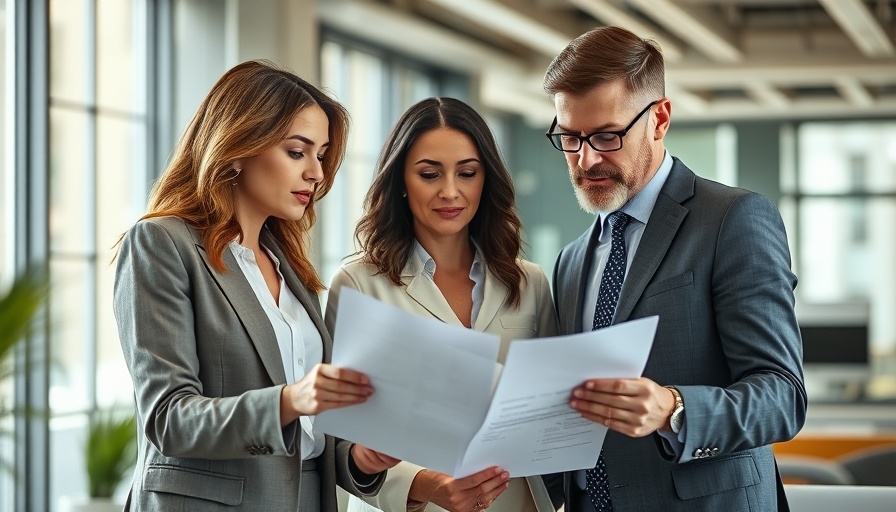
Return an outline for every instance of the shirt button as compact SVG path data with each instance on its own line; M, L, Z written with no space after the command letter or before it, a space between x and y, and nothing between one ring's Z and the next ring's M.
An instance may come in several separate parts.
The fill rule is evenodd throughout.
M300 366L304 366L304 358L300 357L297 360L298 365Z

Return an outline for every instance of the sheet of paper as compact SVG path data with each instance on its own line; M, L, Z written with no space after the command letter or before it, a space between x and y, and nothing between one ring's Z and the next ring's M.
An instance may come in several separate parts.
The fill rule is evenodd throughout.
M376 392L363 404L327 411L315 417L314 427L322 432L359 443L395 457L447 474L454 472L471 438L482 423L489 405L499 343L499 337L412 314L363 295L349 288L343 288L340 293L334 336L333 365L359 370L368 375Z
M471 441L461 465L454 474L455 478L465 476L494 465L499 465L516 477L590 468L595 466L607 428L587 420L568 405L571 390L586 380L594 378L632 378L641 376L650 351L659 317L654 316L619 324L592 332L551 338L515 340L511 343L502 374L483 425Z

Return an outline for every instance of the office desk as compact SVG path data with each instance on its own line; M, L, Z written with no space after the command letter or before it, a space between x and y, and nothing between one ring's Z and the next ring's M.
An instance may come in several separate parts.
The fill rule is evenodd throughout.
M857 451L884 445L896 445L896 405L858 404L818 404L814 405L810 403L805 426L795 438L789 441L775 444L773 448L777 455L801 455L832 459Z

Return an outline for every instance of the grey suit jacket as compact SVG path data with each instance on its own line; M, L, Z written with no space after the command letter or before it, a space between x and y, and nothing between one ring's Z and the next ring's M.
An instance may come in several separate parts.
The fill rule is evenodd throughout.
M659 326L643 376L663 385L676 385L685 403L686 437L681 458L675 461L658 434L636 439L610 431L603 446L614 511L767 511L776 509L776 468L770 444L792 438L803 425L807 403L802 373L802 346L794 310L793 292L797 281L790 269L790 257L784 226L775 205L764 196L699 178L677 159L655 205L623 285L614 323L659 314ZM554 272L555 300L562 334L582 331L582 310L593 307L582 303L600 226L595 226L561 251ZM582 495L574 486L569 472L564 478L566 500ZM567 511L578 511L578 504L567 502Z
M526 281L521 286L520 306L513 306L507 302L508 290L492 273L485 273L483 301L473 329L498 335L502 338L498 361L503 362L512 339L555 336L557 332L557 324L547 278L539 267L527 261L521 261ZM326 322L332 330L335 324L339 293L344 286L355 289L376 299L416 314L435 318L449 324L462 325L435 283L423 274L423 263L417 254L412 254L402 273L402 286L395 286L389 278L371 266L355 261L344 265L333 277L327 304ZM415 476L423 468L407 462L401 462L389 471L381 492L364 500L386 512L406 511L408 492ZM516 479L511 479L510 487L487 509L492 512L534 512L535 506L532 495L547 494L540 479ZM428 512L436 512L445 510L431 503L424 508ZM529 489L536 484L541 489Z
M139 221L123 238L117 260L114 296L114 309L125 359L134 382L139 430L138 457L129 502L132 511L229 510L292 512L299 510L301 467L299 422L280 427L279 402L285 374L274 331L254 293L229 250L224 252L227 274L212 269L197 232L179 218L167 217ZM383 474L359 489L349 471L349 444L327 436L325 451L317 460L321 483L321 510L336 512L335 484L359 494L376 492L383 479ZM330 360L331 339L323 322L317 297L307 290L287 264L280 267L287 285L301 302L318 329L324 345L324 361ZM287 261L272 236L264 229L261 242L283 262Z

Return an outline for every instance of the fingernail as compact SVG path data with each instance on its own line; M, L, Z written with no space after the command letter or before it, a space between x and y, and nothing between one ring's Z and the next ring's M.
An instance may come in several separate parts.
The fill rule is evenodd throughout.
M571 400L570 403L570 407L574 408L578 407L578 402L575 400Z
M583 391L580 389L575 389L573 393L574 396L580 398L583 396Z
M595 385L591 382L587 382L585 386L587 389L591 390L595 388Z

